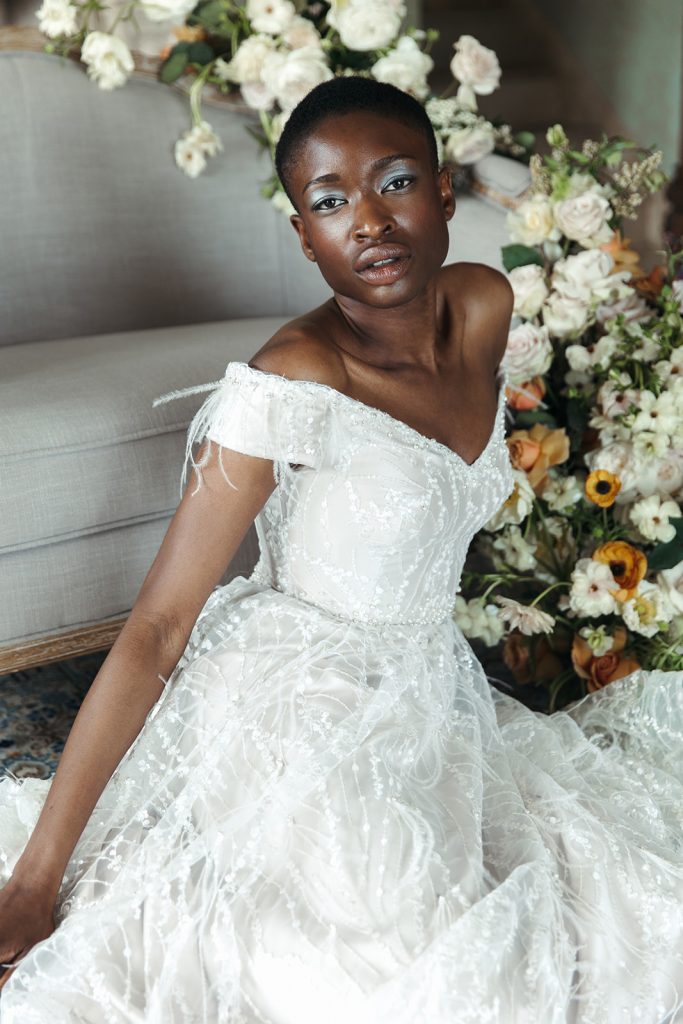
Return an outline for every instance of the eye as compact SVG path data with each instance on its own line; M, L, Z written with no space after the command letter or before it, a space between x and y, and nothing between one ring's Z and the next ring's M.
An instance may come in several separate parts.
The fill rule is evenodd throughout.
M344 201L338 197L330 196L321 199L312 206L313 211L324 210L332 210L337 208L337 206L343 204Z
M415 177L408 175L400 175L388 182L382 191L384 192L389 191L402 191L415 181Z

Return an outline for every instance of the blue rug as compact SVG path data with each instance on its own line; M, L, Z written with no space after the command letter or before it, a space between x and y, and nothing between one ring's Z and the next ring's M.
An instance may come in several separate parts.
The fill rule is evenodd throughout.
M70 729L84 696L106 656L106 651L75 659L0 677L0 774L8 770L19 777L48 778L54 771Z

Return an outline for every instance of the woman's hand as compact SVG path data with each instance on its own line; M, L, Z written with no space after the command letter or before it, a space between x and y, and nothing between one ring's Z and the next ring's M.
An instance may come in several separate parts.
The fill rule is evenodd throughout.
M0 964L8 964L20 959L36 944L51 935L55 928L53 900L39 891L28 889L10 880L0 892ZM11 976L14 967L7 970L0 968L0 989Z

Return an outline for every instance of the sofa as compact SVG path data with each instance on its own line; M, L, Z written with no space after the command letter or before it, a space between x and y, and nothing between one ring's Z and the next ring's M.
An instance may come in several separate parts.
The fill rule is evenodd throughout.
M224 150L198 179L189 179L173 164L173 143L190 124L187 97L147 76L138 74L123 88L105 94L89 81L80 64L40 52L6 47L0 51L0 86L4 115L0 124L0 220L2 241L0 263L0 673L109 647L124 622L178 502L185 431L203 395L153 407L154 398L177 388L219 380L229 359L248 360L282 322L324 300L329 292L314 266L303 257L288 219L259 195L259 182L268 178L268 163L245 130L251 114L224 103L205 107L205 115L223 139ZM529 186L524 165L492 154L475 167L475 191L459 195L448 260L469 259L500 267L500 249L507 239L505 215ZM226 572L225 579L250 572L259 551L253 526Z

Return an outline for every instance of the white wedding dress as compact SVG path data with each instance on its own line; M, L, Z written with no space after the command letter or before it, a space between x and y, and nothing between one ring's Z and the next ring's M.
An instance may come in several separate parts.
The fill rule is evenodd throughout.
M510 493L512 477L504 437L503 380L493 434L474 464L391 416L321 384L291 380L232 361L195 418L189 440L205 436L229 448L274 460L278 484L256 520L262 555L253 573L214 590L163 693L99 800L66 870L58 902L56 932L28 953L1 992L1 1024L594 1024L677 1024L683 1020L683 673L639 672L547 717L492 689L451 614L469 541ZM0 784L0 865L6 878L30 831L50 782L6 780Z

